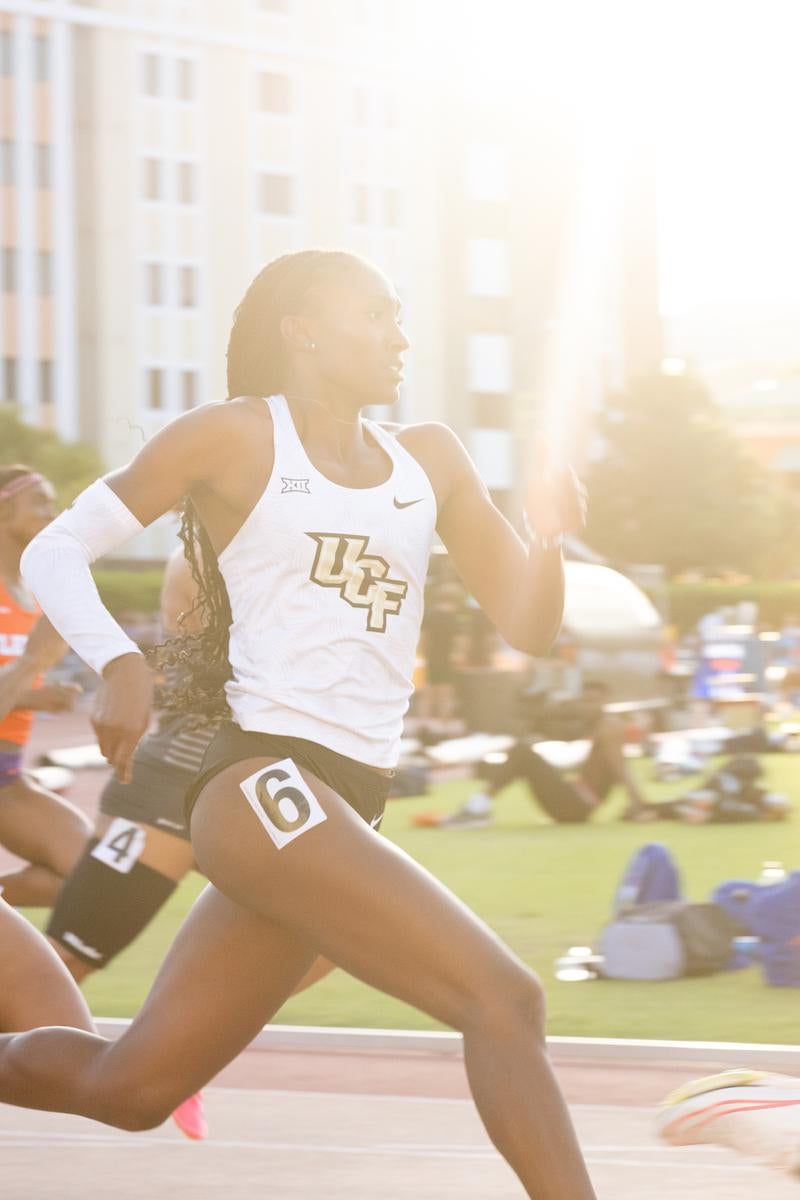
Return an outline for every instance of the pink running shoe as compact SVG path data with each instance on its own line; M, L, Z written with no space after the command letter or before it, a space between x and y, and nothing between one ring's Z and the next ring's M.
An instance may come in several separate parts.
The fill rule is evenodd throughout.
M172 1118L179 1129L186 1137L192 1140L204 1140L208 1135L208 1126L204 1113L203 1096L202 1092L198 1092L176 1108L172 1114Z

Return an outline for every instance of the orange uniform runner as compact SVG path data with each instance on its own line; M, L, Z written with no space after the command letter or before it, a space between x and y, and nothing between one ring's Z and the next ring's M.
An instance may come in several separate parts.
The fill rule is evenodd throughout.
M19 571L20 557L31 539L53 519L57 510L53 485L33 468L18 464L0 467L0 676L0 802L0 845L22 862L0 871L0 889L6 902L12 906L52 906L66 877L81 854L91 827L85 816L69 802L48 791L22 767L25 746L29 739L34 711L60 713L71 708L80 689L71 684L31 682L37 666L47 667L49 651L57 655L58 639L53 639L47 651L47 627L38 639L35 630L41 613L28 593ZM22 704L24 708L12 708L12 703Z
M38 605L31 609L23 609L0 580L0 668L10 663L22 655L29 635L41 614ZM10 742L20 746L25 745L29 737L34 715L31 710L13 709L4 719L0 720L0 742Z

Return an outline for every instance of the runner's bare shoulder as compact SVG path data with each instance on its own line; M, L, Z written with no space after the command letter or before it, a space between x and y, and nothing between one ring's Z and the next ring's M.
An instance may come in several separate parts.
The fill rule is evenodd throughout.
M452 429L442 422L429 421L406 424L394 422L382 421L377 423L381 429L394 436L407 448L418 447L430 448L439 452L446 451L455 452L459 447L463 453L462 443Z
M148 440L130 464L106 477L106 481L143 524L147 525L190 493L193 497L208 487L235 508L248 504L248 497L240 494L254 470L271 470L272 441L267 404L246 397L201 406L176 418Z
M393 436L419 463L428 476L437 498L439 510L465 469L473 470L467 452L457 435L444 423L431 421L403 425L399 423L380 422L380 427Z
M271 416L266 402L256 397L238 397L230 400L207 403L178 417L153 437L148 445L158 451L159 446L182 447L182 457L188 457L203 468L211 467L211 475L216 475L224 464L235 460L237 454L245 452L253 445L253 440L264 441L266 433L271 433ZM209 473L206 469L201 469L194 478L207 478ZM225 449L225 455L220 455L220 449Z

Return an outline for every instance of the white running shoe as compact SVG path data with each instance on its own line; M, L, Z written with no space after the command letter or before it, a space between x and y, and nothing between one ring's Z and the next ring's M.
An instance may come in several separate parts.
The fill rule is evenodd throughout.
M755 1157L774 1168L800 1176L800 1078L751 1070L731 1070L693 1081L674 1091L666 1098L656 1119L656 1128L660 1137L674 1145L719 1144Z
M483 828L488 826L492 823L493 817L492 802L491 798L483 793L475 793L466 800L462 807L452 814L442 819L439 824L441 828Z

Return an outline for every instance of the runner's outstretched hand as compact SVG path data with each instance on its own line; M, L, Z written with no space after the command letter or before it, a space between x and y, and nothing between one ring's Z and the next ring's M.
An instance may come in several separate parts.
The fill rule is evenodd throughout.
M100 750L115 769L117 777L122 784L130 782L132 757L139 741L148 728L152 707L154 683L152 673L143 656L134 653L122 655L108 664L103 673L103 681L98 691L91 723L96 733Z
M540 436L535 441L531 481L525 493L525 509L530 526L541 537L547 539L557 535L579 531L584 527L586 519L587 496L586 489L570 466L559 466L554 462L550 446L544 437Z

